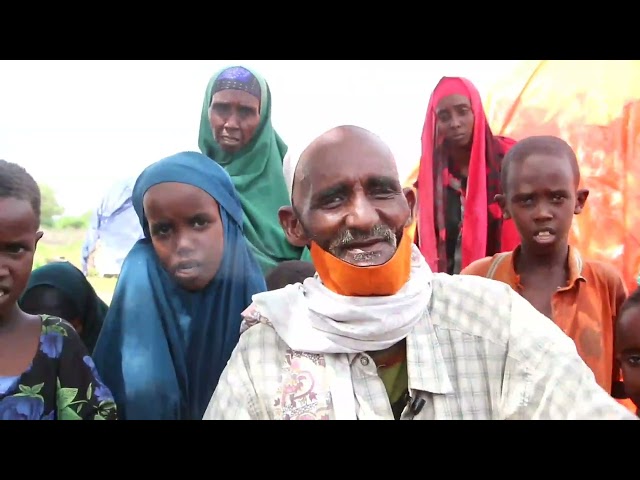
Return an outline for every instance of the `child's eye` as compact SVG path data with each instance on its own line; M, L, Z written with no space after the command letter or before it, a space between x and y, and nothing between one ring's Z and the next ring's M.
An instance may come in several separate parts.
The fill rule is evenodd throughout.
M169 234L172 228L168 225L154 225L151 231L153 237L154 236L165 236Z
M193 223L194 227L201 228L205 226L209 223L207 220L203 219L194 219Z
M634 355L627 358L627 361L631 366L636 367L640 366L640 355Z
M15 244L11 245L7 245L6 248L6 252L12 254L20 254L26 251L26 250L23 246Z

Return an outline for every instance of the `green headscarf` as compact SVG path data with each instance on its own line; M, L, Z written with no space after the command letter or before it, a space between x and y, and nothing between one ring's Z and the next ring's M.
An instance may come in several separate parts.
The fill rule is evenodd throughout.
M241 200L244 214L244 233L256 258L265 274L282 262L290 260L311 260L308 249L295 247L287 241L278 219L278 211L280 207L290 205L290 200L283 174L283 158L288 148L273 127L271 121L271 94L266 80L254 71L249 69L259 82L261 91L260 114L260 122L251 141L237 153L224 152L214 138L209 119L209 109L212 99L212 91L217 77L229 67L214 74L208 83L202 109L198 143L201 152L221 165L229 174Z

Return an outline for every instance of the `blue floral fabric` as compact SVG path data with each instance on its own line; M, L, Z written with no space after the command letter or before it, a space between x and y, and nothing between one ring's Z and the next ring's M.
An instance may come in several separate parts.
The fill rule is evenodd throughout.
M113 420L117 419L116 408L111 392L102 382L93 362L80 338L71 325L59 318L41 314L42 328L38 350L30 366L22 375L14 377L0 377L0 420Z

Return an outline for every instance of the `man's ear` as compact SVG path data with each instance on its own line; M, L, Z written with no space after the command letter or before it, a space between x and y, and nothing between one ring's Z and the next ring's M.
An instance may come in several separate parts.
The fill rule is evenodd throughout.
M306 236L304 230L293 209L291 206L284 206L279 209L278 214L279 221L287 239L290 244L297 247L305 247L309 244L309 240Z
M576 193L576 202L574 210L574 214L580 214L584 208L586 202L589 195L589 190L587 189L579 189Z
M511 217L506 207L506 198L504 194L496 194L494 198L494 199L498 204L500 207L504 219L510 219Z
M36 237L34 247L36 247L38 243L43 236L44 232L43 231L39 231L37 232L36 233Z
M410 209L410 216L407 221L407 225L410 225L416 219L417 213L416 209L417 199L415 190L411 187L403 188L403 193L406 199Z

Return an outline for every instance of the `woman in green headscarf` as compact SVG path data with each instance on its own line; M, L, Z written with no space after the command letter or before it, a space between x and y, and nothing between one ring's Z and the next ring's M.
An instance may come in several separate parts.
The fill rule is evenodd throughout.
M63 261L50 263L36 269L32 272L27 286L19 302L23 311L34 315L45 314L61 318L69 322L75 328L91 356L108 310L107 304L102 301L82 272L71 263Z
M222 69L210 79L206 91L202 111L199 135L199 145L201 152L221 165L230 176L241 199L244 215L244 233L265 275L281 262L291 260L310 260L309 250L292 246L286 239L278 219L278 208L291 204L283 173L283 158L287 151L287 146L274 129L271 122L271 94L266 80L255 72L239 66Z

